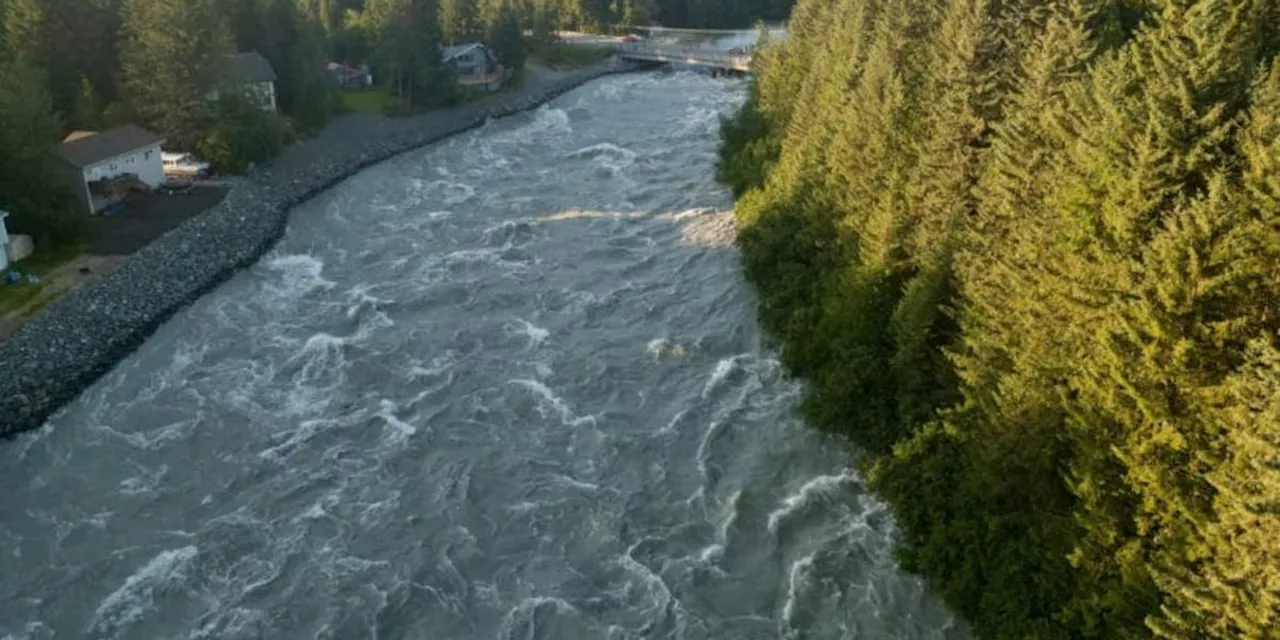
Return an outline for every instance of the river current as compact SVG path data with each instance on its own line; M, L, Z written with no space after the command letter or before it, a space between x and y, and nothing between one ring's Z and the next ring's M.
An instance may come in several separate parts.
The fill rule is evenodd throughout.
M785 375L755 321L755 301L731 244L731 196L713 180L719 118L742 101L743 82L687 73L647 73L599 79L544 106L370 168L294 211L286 238L259 262L179 314L137 351L39 430L0 443L0 638L294 639L962 638L965 633L920 580L897 569L891 554L893 523L887 508L863 490L845 443L805 428L796 412L802 387Z

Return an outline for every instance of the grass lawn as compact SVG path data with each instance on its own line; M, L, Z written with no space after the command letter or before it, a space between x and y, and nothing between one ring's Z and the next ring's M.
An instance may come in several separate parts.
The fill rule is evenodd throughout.
M26 281L26 275L31 274L43 279L51 271L65 264L80 255L87 246L83 241L43 250L38 247L32 255L22 261L10 264L5 273L0 273L0 314L6 314L20 309L37 299L43 292L46 284L43 280L38 283L31 284ZM22 274L23 278L18 284L9 284L7 278L7 270L15 270ZM38 310L38 305L29 311Z
M390 113L399 107L399 100L393 96L389 87L378 85L357 91L343 91L341 95L341 105L344 110L355 112L366 112L380 114Z
M571 69L587 66L608 58L612 52L610 48L603 47L572 45L561 42L557 42L547 47L542 51L531 54L530 59L544 66L555 69Z

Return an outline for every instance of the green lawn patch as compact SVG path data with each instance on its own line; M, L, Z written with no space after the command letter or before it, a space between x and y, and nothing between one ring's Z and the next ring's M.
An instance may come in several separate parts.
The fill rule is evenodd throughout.
M380 114L386 114L396 111L399 107L400 100L391 93L390 87L379 85L365 89L353 91L343 91L341 95L341 106L343 110L353 112L364 112Z
M558 42L549 45L531 55L531 60L543 66L555 69L570 69L588 66L607 58L613 53L610 47L574 45Z
M0 315L23 308L41 296L45 287L44 277L50 272L80 255L86 247L85 243L77 242L42 250L39 246L32 255L22 261L10 264L4 272L0 272ZM10 269L17 271L24 277L19 283L8 284L7 273ZM30 284L25 277L34 275L42 281Z

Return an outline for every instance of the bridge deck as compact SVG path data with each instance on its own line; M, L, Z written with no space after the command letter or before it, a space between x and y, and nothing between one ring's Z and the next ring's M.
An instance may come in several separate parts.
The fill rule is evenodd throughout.
M648 61L680 63L746 72L750 71L752 55L726 52L697 47L668 44L657 44L645 42L630 42L617 45L616 50L619 56L625 59Z

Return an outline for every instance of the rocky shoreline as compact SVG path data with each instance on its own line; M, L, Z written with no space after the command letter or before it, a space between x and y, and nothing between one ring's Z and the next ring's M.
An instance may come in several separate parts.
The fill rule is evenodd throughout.
M609 74L632 71L638 67L611 60L546 82L527 84L519 89L448 109L400 119L356 116L337 120L319 136L290 147L278 159L238 180L223 202L183 224L128 258L124 263L51 304L0 346L0 437L39 427L53 413L125 358L174 314L265 254L282 236L293 207L371 165L483 124L486 120L529 110L589 81Z

